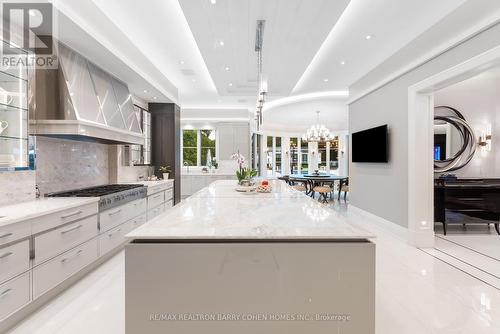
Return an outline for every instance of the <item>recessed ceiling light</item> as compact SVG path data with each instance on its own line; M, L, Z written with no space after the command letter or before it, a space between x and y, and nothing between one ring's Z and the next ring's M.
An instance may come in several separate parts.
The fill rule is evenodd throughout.
M158 98L155 96L152 98L155 100Z
M229 71L230 69L230 67L226 66L225 69L225 71Z
M196 83L196 79L192 79L193 84L195 81Z
M223 40L220 40L219 43L220 46L224 46L224 44L225 44Z
M347 63L345 61L341 61L340 63L341 65L345 65Z
M372 35L367 35L366 34L365 39L368 40L372 39Z
M184 59L183 61L182 59L179 63L182 65L186 64L185 63Z
M36 12L33 10L29 10L29 15L32 16L36 16Z
M142 91L145 93L149 93L148 92L146 89Z
M328 82L329 80L330 79L326 78L322 80L325 82Z
M228 86L231 87L234 85L231 83L229 83Z
M210 3L214 5L214 3L215 5L217 1L215 0L210 0Z

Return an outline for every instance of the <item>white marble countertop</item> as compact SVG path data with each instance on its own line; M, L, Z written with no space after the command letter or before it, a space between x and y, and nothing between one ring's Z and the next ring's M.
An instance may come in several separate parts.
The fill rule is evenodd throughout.
M4 226L53 213L72 208L100 201L98 197L64 197L66 198L58 197L52 197L50 198L42 198L34 200L11 205L0 207L0 226Z
M120 182L123 184L141 184L148 187L155 186L163 184L172 183L174 182L174 179L169 179L165 180L161 179L161 180L150 181L146 180L142 181L126 182Z
M165 240L208 239L308 239L313 240L317 239L338 240L366 239L374 237L371 233L353 226L343 217L336 215L334 211L305 195L290 188L280 181L270 181L274 192L270 194L247 194L235 192L236 183L231 180L223 180L215 182L168 211L129 233L127 237L131 239L161 239Z
M217 173L210 172L206 173L199 171L191 171L188 173L183 171L181 175L184 176L233 176L236 178L235 172L215 172Z

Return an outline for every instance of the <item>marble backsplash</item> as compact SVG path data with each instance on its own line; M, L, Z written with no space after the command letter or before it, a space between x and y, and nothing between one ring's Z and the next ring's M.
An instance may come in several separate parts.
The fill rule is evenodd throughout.
M108 145L98 143L78 141L37 136L36 145L36 182L38 185L42 196L47 193L100 185L109 183L109 170Z
M35 199L35 171L14 171L10 172L0 172L0 206L12 204Z

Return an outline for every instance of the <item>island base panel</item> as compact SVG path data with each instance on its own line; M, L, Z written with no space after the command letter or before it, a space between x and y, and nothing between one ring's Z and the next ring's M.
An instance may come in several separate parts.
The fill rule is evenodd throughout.
M159 241L152 243L132 243L126 246L126 334L147 333L253 334L282 333L292 334L315 333L371 334L375 332L375 245L370 242L316 242L202 243L176 243Z

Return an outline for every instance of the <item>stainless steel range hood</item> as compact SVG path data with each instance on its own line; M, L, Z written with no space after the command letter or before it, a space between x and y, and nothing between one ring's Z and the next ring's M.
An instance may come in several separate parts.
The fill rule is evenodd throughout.
M30 102L30 134L57 137L77 140L94 141L112 144L144 144L144 137L140 125L140 115L135 112L131 96L127 84L117 79L65 45L59 43L57 48L59 65L58 69L40 69L36 70L33 90L34 94Z

